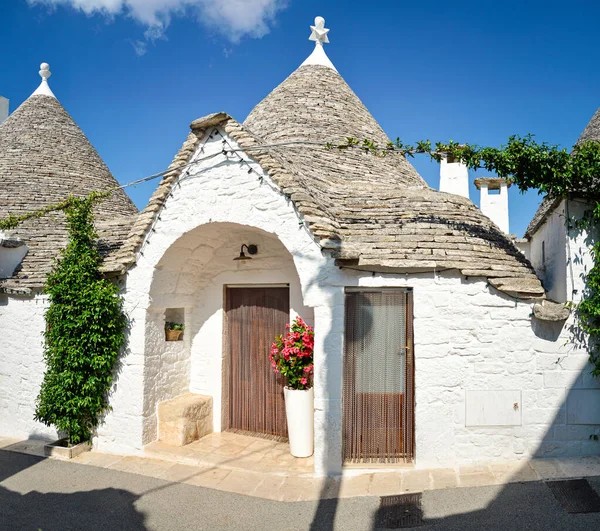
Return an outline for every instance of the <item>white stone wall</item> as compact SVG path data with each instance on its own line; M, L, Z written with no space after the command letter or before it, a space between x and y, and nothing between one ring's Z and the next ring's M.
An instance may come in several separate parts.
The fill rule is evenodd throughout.
M589 270L593 267L593 260L589 250L592 240L599 237L591 238L587 231L576 228L576 221L582 218L584 214L591 206L579 201L570 200L562 203L565 205L565 217L569 220L567 224L567 231L566 264L565 268L567 300L572 300L576 302L581 300L585 286L585 276Z
M184 390L185 385L194 392L212 394L215 399L215 408L219 408L221 387L223 286L227 284L255 284L290 283L291 314L298 313L310 321L312 317L311 307L322 300L322 287L329 275L338 273L331 260L326 259L291 204L258 165L247 159L262 176L263 181L240 166L238 156L220 156L191 167L189 172L173 190L135 266L128 274L124 293L127 311L132 321L128 344L111 402L113 409L99 433L96 445L107 451L136 452L156 437L156 406L158 402ZM186 338L177 354L165 353L161 333L161 316L166 308L186 308ZM199 159L222 151L221 137L205 138L194 157ZM242 243L258 243L260 253L249 262L234 262ZM220 429L220 411L215 414L215 428ZM233 148L238 146L230 139Z
M374 274L336 269L302 225L294 209L264 173L262 183L231 156L229 162L222 156L192 166L190 172L173 191L136 266L129 272L125 289L126 307L132 321L128 346L111 401L113 409L102 429L97 443L103 450L135 452L156 436L156 403L188 388L215 397L215 428L219 430L222 354L221 346L223 285L290 282L293 311L315 316L315 472L320 475L341 472L341 424L344 320L344 286L405 286L414 288L416 399L416 466L424 467L492 460L520 459L531 456L577 455L598 452L598 446L588 439L598 426L567 423L568 403L582 402L580 390L597 391L600 387L589 375L586 353L569 345L569 322L564 326L531 320L532 304L512 300L488 287L484 279L465 279L456 274ZM507 416L507 412L484 411L487 426L466 426L467 392L506 392L494 395L514 399L521 415ZM161 340L161 316L166 308L186 308L186 340L170 351ZM258 243L259 255L249 263L233 262L242 243ZM207 139L196 159L222 151L221 138ZM488 425L497 417L514 419L497 427ZM595 419L593 410L584 419ZM501 409L515 405L501 403Z
M414 292L416 467L441 466L493 460L514 460L535 456L540 457L600 454L600 445L588 439L590 434L600 433L600 426L567 424L567 404L574 389L600 390L600 382L591 377L586 351L573 348L569 329L573 318L564 325L531 320L532 304L516 301L498 293L482 279L465 279L456 274L424 274L393 277L389 275L364 275L349 272L352 286L411 286ZM520 391L520 425L489 427L466 427L467 391ZM498 415L513 407L512 403L498 405ZM342 314L343 306L338 304L336 314Z
M6 120L9 115L9 101L8 99L1 96L0 97L0 124Z
M582 218L589 206L579 201L571 200L563 201L548 215L544 223L532 237L530 243L530 260L548 293L548 298L560 302L572 301L576 302L580 300L585 288L585 277L587 273L593 266L593 261L589 251L592 241L586 231L577 228L576 221Z
M165 341L165 308L156 308L152 307L147 311L144 374L144 418L155 419L156 408L158 403L189 392L190 347L190 341L185 333L182 341ZM145 434L146 440L153 440L157 438L156 422L148 424Z
M45 327L44 313L47 307L47 298L40 295L28 297L0 294L0 437L6 437L23 439L32 438L55 439L57 431L33 420L36 402L45 369L43 358L43 331Z
M565 202L563 201L548 217L546 221L531 238L529 259L547 291L548 298L557 302L565 302L571 299L571 293L567 293L567 244L565 214Z
M10 278L25 256L28 251L28 246L24 244L17 247L7 247L0 245L0 273L0 279ZM7 240L11 238L11 235L9 231L0 231L0 244L2 243L2 240ZM2 121L0 116L0 122Z

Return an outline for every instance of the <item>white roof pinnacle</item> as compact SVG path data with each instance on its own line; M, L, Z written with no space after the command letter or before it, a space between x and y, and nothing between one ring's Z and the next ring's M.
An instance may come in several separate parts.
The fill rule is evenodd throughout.
M311 26L311 34L308 40L315 41L315 48L310 56L303 62L301 66L310 65L316 65L325 66L337 71L333 64L327 56L324 50L323 43L329 43L328 34L330 30L325 27L325 19L319 16L315 18L315 25Z
M309 40L314 41L318 44L329 43L328 37L327 35L330 30L325 28L325 19L319 16L315 18L315 26L310 26L312 31Z
M51 75L48 63L41 63L40 68L39 74L42 78L42 81L38 88L35 90L31 96L38 95L43 95L52 97L56 99L48 84L47 80Z

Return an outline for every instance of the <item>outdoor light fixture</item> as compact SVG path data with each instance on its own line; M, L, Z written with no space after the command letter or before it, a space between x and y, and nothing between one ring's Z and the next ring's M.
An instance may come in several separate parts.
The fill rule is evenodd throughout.
M244 252L244 248L245 248L249 255L256 255L258 252L258 248L256 245L252 244L250 245L242 244L239 256L233 259L233 260L237 261L238 260L251 260L252 258L251 256L247 256Z

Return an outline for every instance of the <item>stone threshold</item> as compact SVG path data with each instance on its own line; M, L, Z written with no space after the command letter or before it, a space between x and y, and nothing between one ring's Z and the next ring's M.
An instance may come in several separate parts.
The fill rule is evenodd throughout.
M600 456L576 458L550 458L516 462L494 462L450 468L408 469L393 471L360 473L355 469L350 473L344 472L341 477L322 478L294 475L285 475L265 469L256 471L228 468L217 463L211 465L200 466L172 459L160 459L148 456L126 456L102 453L92 450L74 458L69 462L136 474L176 482L261 498L286 502L364 496L380 496L419 492L441 489L498 485L520 482L600 476ZM43 446L47 441L0 439L0 450L11 451L44 457Z

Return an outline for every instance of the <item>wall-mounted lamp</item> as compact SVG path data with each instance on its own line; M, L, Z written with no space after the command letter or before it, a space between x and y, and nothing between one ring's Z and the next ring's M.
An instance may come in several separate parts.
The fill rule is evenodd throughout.
M245 248L249 255L256 255L258 252L258 248L256 245L252 244L250 245L242 244L239 256L233 259L234 260L251 260L252 258L251 256L247 256L244 252L244 248Z

